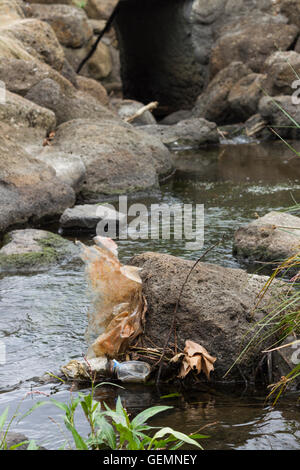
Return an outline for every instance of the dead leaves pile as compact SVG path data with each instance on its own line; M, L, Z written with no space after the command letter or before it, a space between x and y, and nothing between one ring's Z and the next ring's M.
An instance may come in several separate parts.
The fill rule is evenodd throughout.
M190 371L194 371L199 375L202 371L206 376L209 381L210 374L214 369L214 363L217 358L210 355L206 349L202 346L188 339L185 344L185 348L183 353L177 354L172 360L172 362L177 362L178 360L182 360L181 369L178 377L183 379L188 375Z

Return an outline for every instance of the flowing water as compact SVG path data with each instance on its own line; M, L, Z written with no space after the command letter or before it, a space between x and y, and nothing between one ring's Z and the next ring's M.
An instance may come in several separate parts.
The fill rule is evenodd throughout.
M37 400L44 399L44 393L62 401L69 401L70 391L67 385L41 383L39 377L48 371L57 371L61 365L85 353L84 331L87 323L86 315L89 304L86 294L86 285L81 264L61 267L54 267L43 273L0 276L0 345L6 349L6 361L0 365L0 414L9 404L11 415L19 405L20 413L26 412ZM241 266L231 255L233 233L237 228L253 219L256 214L262 215L271 210L285 209L300 200L300 160L280 143L262 144L225 145L196 152L179 151L174 154L177 170L174 177L161 186L160 190L148 197L144 196L133 201L148 205L155 203L205 204L205 249L220 240L223 234L227 236L226 241L207 256L206 261L236 268ZM202 442L206 449L300 449L300 409L295 395L287 395L275 409L265 403L265 391L243 389L239 390L221 390L210 387L189 391L163 387L160 391L152 386L128 386L123 390L106 387L97 389L97 397L112 406L118 394L129 411L133 414L149 406L160 403L174 406L172 410L153 420L154 425L167 425L184 432L192 432L210 424L204 431L212 437ZM51 450L61 445L65 439L57 426L48 416L61 423L60 412L50 404L33 412L12 429L25 434ZM123 240L119 242L120 258L124 264L134 255L146 251L157 251L196 260L203 251L187 251L184 240L166 240ZM84 433L88 432L83 416L77 416L78 428ZM88 243L92 236L76 234L77 237ZM179 396L164 399L160 397L178 391Z

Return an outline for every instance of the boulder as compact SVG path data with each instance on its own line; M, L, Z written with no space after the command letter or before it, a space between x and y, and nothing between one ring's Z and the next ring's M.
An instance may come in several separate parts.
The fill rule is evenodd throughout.
M79 75L77 75L77 86L79 90L91 95L92 96L104 106L108 106L109 104L109 100L108 95L105 89L101 83L93 79L89 78Z
M110 51L108 46L102 42L100 42L92 56L80 71L81 75L97 80L101 80L109 76L112 70L112 61ZM65 56L75 71L78 67L82 60L87 56L91 49L94 43L94 39L92 39L83 47L76 49L68 48L64 47Z
M21 42L16 39L9 37L3 33L2 34L0 28L0 50L1 64L4 59L12 59L33 60L32 56L27 52L25 50Z
M292 87L293 82L299 79L300 73L300 53L293 51L277 51L272 54L265 62L263 70L267 76L266 88L269 94L273 95L292 95L296 89Z
M28 54L46 63L55 69L59 71L62 69L65 60L63 48L60 45L52 28L46 23L37 19L22 19L24 20L19 20L0 27L0 35L4 35L9 38L17 40Z
M47 269L52 265L67 262L74 258L79 256L79 251L76 245L56 234L44 230L28 229L12 231L5 235L4 240L4 244L0 250L0 272L4 272L23 271L27 272L32 271L38 271Z
M0 431L0 438L1 440L5 437L6 450L10 450L10 448L14 446L19 446L14 450L27 450L28 444L29 444L29 440L24 434L20 433L12 432L8 432L7 434L2 431L1 433ZM25 443L21 445L20 446L21 443Z
M85 204L83 205L77 205L72 208L69 208L65 210L60 219L60 226L65 230L72 230L77 229L94 232L99 222L103 220L111 221L115 224L126 220L126 215L108 208L105 204Z
M228 96L228 102L232 113L238 121L242 121L246 120L257 112L257 110L260 98L262 97L265 90L266 75L253 73L246 76L240 79L232 88Z
M252 72L249 68L241 62L234 62L219 72L209 84L203 93L199 96L193 109L193 115L195 116L202 117L212 122L223 123L232 121L235 117L232 113L228 101L229 93L235 84L244 77L248 76Z
M16 0L9 0L11 1L4 0L0 0L0 25L3 24L8 23L11 21L17 20L25 17L21 7Z
M102 194L115 194L148 189L158 185L158 176L169 174L172 170L172 163L171 156L166 147L157 139L145 133L136 130L130 125L116 119L112 120L104 120L75 119L59 126L54 140L48 154L60 152L67 156L75 154L81 157L86 169L86 177L80 193L83 197L89 199L97 198Z
M217 129L217 125L202 118L193 118L185 121L181 121L174 125L152 125L140 126L139 129L158 138L167 146L174 149L181 146L186 146L196 148L202 145L214 143L219 143L219 135Z
M300 130L297 126L300 122L300 108L298 104L293 102L293 97L284 95L271 97L265 96L260 100L258 109L259 113L269 126L271 126L282 138L287 138L300 139Z
M44 139L50 131L54 130L56 126L56 119L54 113L48 109L47 109L29 101L20 96L6 90L5 95L5 101L0 103L0 120L3 125L2 128L3 136L10 137L14 139L17 143L26 147L37 143L41 148Z
M132 116L144 106L144 104L133 100L111 99L111 104L113 108L123 120ZM133 121L132 122L133 125L141 126L146 125L156 125L156 120L153 115L150 111L147 111Z
M215 369L211 374L211 381L224 381L224 375L233 365L245 345L249 340L249 336L245 337L253 325L252 321L262 319L268 312L268 305L281 290L282 283L275 283L258 308L254 310L257 302L257 296L267 281L267 277L255 275L248 275L244 270L226 268L205 263L199 263L192 272L181 294L177 312L177 343L180 351L184 348L185 341L191 340L203 346L213 356L217 358L214 365ZM188 274L193 266L194 262L164 254L154 253L146 253L135 256L130 263L143 269L140 274L143 281L143 292L146 298L148 305L143 341L144 347L152 347L163 348L168 334L172 325L174 310L180 292ZM241 381L253 379L254 371L261 360L262 345L255 341L250 350L240 360L238 366L233 368L226 378L230 380ZM174 333L171 334L170 345L174 344Z
M160 125L172 125L176 124L181 121L190 119L194 116L193 115L191 110L180 110L175 112L168 115L161 120L159 121Z
M288 50L298 36L299 30L297 26L291 25L272 23L255 23L248 25L248 23L240 26L236 25L234 29L230 29L222 35L212 49L210 60L211 76L215 76L218 72L226 67L233 61L240 61L245 63L254 72L259 73L262 71L264 63L268 56L279 49L284 51Z
M43 162L54 169L57 177L62 181L73 188L76 193L78 193L85 179L86 175L86 169L82 159L79 155L73 154L69 154L67 155L63 152L53 152L51 146L44 146L42 149L38 147L34 148L31 148L31 153L34 157Z
M7 89L12 92L24 96L35 86L45 79L50 79L58 83L61 90L64 94L71 94L74 92L74 88L70 81L65 78L55 70L49 66L37 60L34 60L31 56L27 55L24 59L12 57L1 58L0 63L0 78L5 84ZM0 40L0 57L1 55L1 38Z
M87 118L102 119L114 118L114 114L102 105L91 95L75 89L69 89L67 93L63 92L59 84L51 78L46 78L33 86L25 96L29 100L42 106L52 110L55 113L58 125L73 119Z
M300 218L290 214L273 211L263 216L240 228L236 231L234 237L233 254L238 258L248 263L263 262L280 262L285 260L299 252L300 242Z
M119 0L87 0L86 4L85 4L84 8L89 18L96 19L108 19L112 12L114 8L117 4Z
M60 43L64 46L74 48L79 48L85 45L92 37L93 31L88 21L86 14L83 9L82 9L67 5L57 5L54 7L51 5L35 4L31 6L32 15L37 18L48 23L53 29Z
M11 227L26 223L30 218L30 222L48 217L49 218L61 213L68 207L74 205L75 199L75 194L72 188L56 177L55 170L44 163L34 158L24 150L22 142L16 143L15 136L9 137L12 133L10 128L6 124L1 122L0 127L0 198L1 202L0 209L0 233Z
M281 13L282 13L288 18L291 23L297 25L300 29L300 5L298 0L280 0L280 2L277 2Z

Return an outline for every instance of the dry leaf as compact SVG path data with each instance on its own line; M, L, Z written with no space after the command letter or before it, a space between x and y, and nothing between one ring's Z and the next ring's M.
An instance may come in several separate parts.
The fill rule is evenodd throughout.
M188 373L192 370L200 374L201 370L206 376L208 380L210 378L210 374L214 369L214 365L213 365L217 358L210 355L206 349L202 346L192 341L188 340L185 342L184 356L180 372L178 376L180 378L186 377ZM178 356L177 360L180 358Z

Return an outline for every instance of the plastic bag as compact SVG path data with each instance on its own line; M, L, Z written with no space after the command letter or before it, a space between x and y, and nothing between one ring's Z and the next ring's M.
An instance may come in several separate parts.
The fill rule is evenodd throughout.
M105 356L113 358L126 351L131 342L143 332L143 326L146 309L146 301L142 293L142 281L139 275L140 268L122 265L118 258L118 247L113 240L103 237L94 237L95 245L90 247L78 242L81 249L81 257L86 265L86 274L92 298L92 307L88 313L88 327L86 333L86 339L89 345L87 358Z

